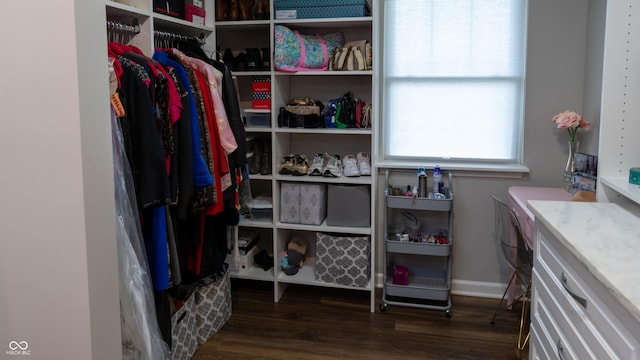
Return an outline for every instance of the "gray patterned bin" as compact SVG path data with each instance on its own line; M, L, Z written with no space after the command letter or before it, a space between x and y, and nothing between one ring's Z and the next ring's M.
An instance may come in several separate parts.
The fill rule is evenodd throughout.
M172 346L171 351L171 359L176 360L182 360L191 359L193 355L197 350L198 344L196 337L191 334L196 321L194 301L195 297L193 293L179 310L171 317Z
M207 285L198 288L194 293L195 321L194 331L199 345L203 344L213 336L227 322L231 315L232 302L231 302L229 270L227 270L224 275L215 281Z
M316 267L315 276L316 280L348 286L362 287L363 288L368 286L370 278L370 241L368 236L350 236L322 233L317 233L316 250Z

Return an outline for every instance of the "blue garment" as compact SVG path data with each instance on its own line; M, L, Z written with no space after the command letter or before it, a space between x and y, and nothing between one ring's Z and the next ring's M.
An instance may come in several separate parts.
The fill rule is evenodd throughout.
M168 53L160 50L156 50L153 55L153 59L164 65L173 67L176 75L180 81L184 84L188 94L189 106L191 117L192 149L193 157L194 186L197 188L203 188L213 184L213 178L201 153L200 136L200 130L198 112L193 94L191 90L188 73L181 63L170 58Z
M159 291L168 289L170 285L170 280L167 231L166 216L166 206L161 206L145 210L145 224L143 229L150 274L154 290Z

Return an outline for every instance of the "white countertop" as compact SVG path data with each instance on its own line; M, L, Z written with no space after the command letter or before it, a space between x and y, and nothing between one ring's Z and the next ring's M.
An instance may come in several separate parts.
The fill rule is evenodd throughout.
M546 201L528 201L528 208L534 212L536 221L541 221L577 258L621 303L640 322L640 219L614 203Z

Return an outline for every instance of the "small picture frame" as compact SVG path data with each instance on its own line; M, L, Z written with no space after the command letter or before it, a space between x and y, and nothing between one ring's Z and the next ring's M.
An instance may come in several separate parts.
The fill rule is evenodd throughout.
M596 191L598 158L597 156L577 152L574 157L574 171L572 179L572 188L571 192L574 193L578 191L589 191L594 192Z

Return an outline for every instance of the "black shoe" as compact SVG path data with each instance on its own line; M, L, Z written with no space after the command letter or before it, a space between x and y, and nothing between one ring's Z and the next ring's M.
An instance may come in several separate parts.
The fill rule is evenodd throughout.
M260 50L257 48L247 48L246 51L246 67L247 71L253 71L260 70L262 65L262 61L260 53Z
M272 160L271 153L271 145L269 139L264 139L266 140L263 142L262 157L260 175L269 175L272 173L271 158Z
M261 68L264 70L270 70L270 56L271 58L270 49L268 48L262 48L262 64Z
M234 70L237 71L247 71L247 54L243 52L240 52L235 58L235 63Z
M232 49L226 48L224 54L222 58L223 63L230 69L234 69L235 59L231 50Z
M257 174L261 172L262 157L263 157L262 149L262 145L260 139L253 139L248 141L248 147L249 151L248 158L248 168L249 174Z

